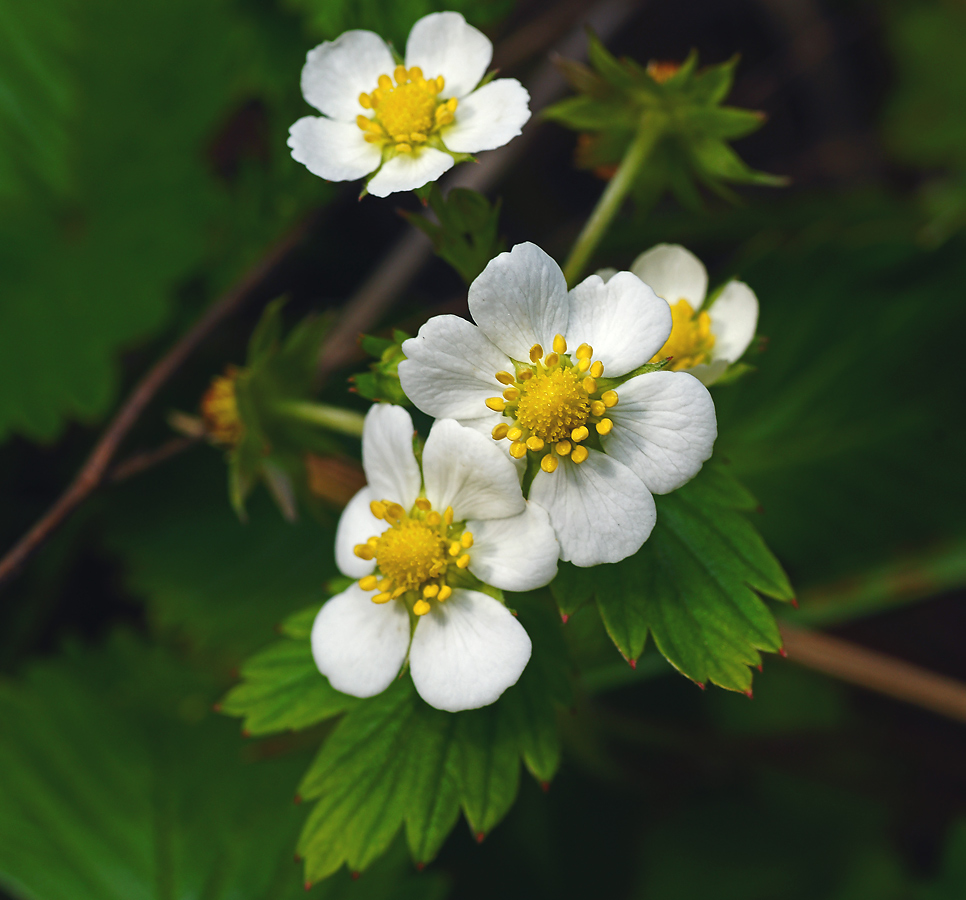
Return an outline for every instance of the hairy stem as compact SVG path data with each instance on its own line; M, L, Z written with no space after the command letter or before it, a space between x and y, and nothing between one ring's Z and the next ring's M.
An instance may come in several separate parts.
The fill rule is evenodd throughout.
M662 134L664 127L663 115L656 112L648 112L643 115L636 135L628 149L617 171L607 186L577 239L563 268L569 286L573 286L580 278L588 262L621 206L639 173Z
M321 403L306 401L285 401L276 407L277 412L288 417L321 427L327 430L355 437L361 437L363 431L364 415L356 411Z

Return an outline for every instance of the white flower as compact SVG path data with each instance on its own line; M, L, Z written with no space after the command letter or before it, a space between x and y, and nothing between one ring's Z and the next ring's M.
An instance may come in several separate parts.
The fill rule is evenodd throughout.
M693 477L711 454L716 432L714 406L706 387L686 373L657 371L629 377L664 345L672 326L669 306L631 272L618 273L607 283L594 274L569 292L559 266L537 246L526 242L495 258L469 288L469 307L477 325L455 316L435 316L402 346L407 359L398 366L403 388L415 405L434 417L452 417L498 441L509 439L509 455L528 462L532 482L528 498L547 510L561 546L561 557L582 567L620 560L638 551L657 519L652 493L669 493Z
M294 158L320 177L334 181L354 180L376 173L367 184L368 192L382 198L394 192L416 189L438 178L454 164L454 154L470 154L503 146L517 135L530 116L528 93L516 79L497 79L477 88L492 58L492 44L481 32L469 25L459 13L445 12L429 14L415 23L408 38L404 65L398 65L385 41L372 31L352 30L310 51L300 80L305 99L325 115L321 117L305 116L292 125L288 142Z
M482 436L450 419L434 423L422 453L422 473L413 448L413 425L410 415L401 407L378 403L366 416L363 437L363 464L369 484L349 502L338 524L335 551L339 570L359 581L324 604L314 623L311 640L316 665L337 690L359 697L375 696L390 685L408 657L414 685L426 703L451 712L489 705L518 680L530 657L531 643L523 627L502 603L477 588L494 587L517 592L546 585L555 577L559 548L545 511L523 499L514 465Z
M734 280L728 282L709 305L705 305L708 277L705 267L696 256L680 245L659 244L637 257L630 270L672 306L673 328L669 339L656 355L657 359L672 357L669 368L676 371L686 370L707 385L711 385L735 362L743 355L755 334L758 316L758 302L755 294L747 284Z

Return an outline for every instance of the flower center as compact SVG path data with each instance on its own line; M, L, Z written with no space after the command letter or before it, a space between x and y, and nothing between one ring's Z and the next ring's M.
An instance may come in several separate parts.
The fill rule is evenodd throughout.
M590 437L589 425L593 425L597 434L606 436L613 428L613 420L606 417L606 411L618 403L617 391L603 388L598 382L605 368L600 360L593 361L593 347L582 343L571 358L567 353L567 342L561 334L554 338L552 353L545 354L539 343L530 349L530 365L518 364L515 374L505 371L495 373L496 380L507 386L502 396L486 399L486 407L511 419L511 424L501 423L493 428L492 437L496 440L508 439L511 443L509 453L519 460L529 452L539 458L541 468L548 473L555 471L561 457L569 456L578 465L587 459L590 451L581 443Z
M378 591L372 599L376 604L402 598L418 617L430 611L432 598L443 603L452 593L451 581L458 578L456 574L469 566L471 556L467 552L473 545L473 537L462 522L453 523L453 507L448 507L442 514L433 510L429 500L420 497L408 514L400 504L385 500L372 502L369 507L375 517L387 521L388 527L380 535L370 537L365 544L356 545L353 552L362 559L376 561L376 572L359 580L359 586L366 591Z
M377 88L368 94L360 94L359 103L365 109L374 111L372 117L360 114L355 121L364 132L367 142L392 144L398 152L412 152L414 146L424 143L444 126L452 123L458 102L455 97L441 102L438 97L445 85L445 79L441 75L433 79L425 79L420 67L397 66L393 74L395 81L387 74L379 75Z
M238 371L233 367L228 367L225 375L215 377L201 399L201 412L209 437L213 442L233 447L241 438L244 428L239 414L235 387Z
M561 367L538 373L523 383L516 413L518 423L545 442L556 442L567 438L572 430L585 424L589 414L589 396L582 383L583 379L573 368Z
M657 354L652 358L651 362L658 362L668 357L673 357L667 368L676 371L684 370L709 361L716 337L710 331L711 321L710 316L705 310L696 314L688 300L682 299L671 306L672 320L672 330L665 344Z

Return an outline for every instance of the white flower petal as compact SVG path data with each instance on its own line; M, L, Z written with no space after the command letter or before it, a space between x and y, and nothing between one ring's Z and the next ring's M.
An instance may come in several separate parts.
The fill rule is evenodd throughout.
M568 310L566 281L557 263L536 245L528 242L520 244L494 258L470 286L468 298L469 310L486 337L515 360L528 361L530 348L537 342L549 353L555 334L567 334Z
M307 167L313 174L331 181L348 181L364 177L377 168L381 160L381 151L376 145L365 142L362 130L354 123L346 123L320 117L307 116L300 119L291 126L287 144L291 148L293 158Z
M603 362L605 376L612 377L623 375L649 361L663 346L671 332L672 320L669 304L631 272L619 272L605 283L598 275L591 275L569 292L570 311L567 340L573 351L582 343L590 344L594 350L594 358Z
M631 469L653 493L664 494L674 490L692 478L711 455L717 432L714 405L710 393L698 380L686 372L661 371L637 376L618 388L619 403L607 412L614 422L613 430L601 439L605 451Z
M707 293L708 277L705 267L697 257L680 245L659 244L635 258L630 270L672 305L682 299L686 299L694 309L698 309L703 302Z
M746 350L754 336L757 325L759 307L756 295L747 284L734 280L729 282L708 309L711 320L711 330L715 337L715 343L712 354L714 359L724 359L731 363L738 360Z
M485 706L495 702L505 690L517 682L530 658L531 642L523 627L508 609L492 597L476 591L457 589L445 603L434 603L432 611L420 618L414 633L410 655L410 669L416 689L425 701L436 708L453 712Z
M473 547L468 551L471 558L469 570L485 583L504 590L517 591L531 590L546 585L555 577L560 549L546 511L530 502L525 511L517 516L486 521L469 520L466 527L474 536Z
M429 434L423 453L423 470L427 498L438 511L453 506L455 520L503 518L519 514L526 508L516 471L507 454L501 451L491 439L448 418L436 421Z
M370 502L375 499L370 487L364 487L354 495L343 511L338 523L335 539L335 555L338 568L346 576L357 579L369 574L375 570L375 560L364 560L356 556L352 549L357 545L366 542L369 537L381 534L386 528L386 523L375 518L370 511Z
M564 458L553 473L538 471L531 486L530 500L547 510L561 547L561 558L582 567L617 562L637 552L650 534L656 520L656 510L653 498L641 480L622 463L591 448L588 458L580 465Z
M730 365L729 361L725 359L714 359L709 363L698 364L686 370L690 374L699 380L704 386L709 386L713 384L723 375Z
M410 414L402 407L380 402L371 408L365 417L362 445L362 461L370 490L376 499L384 499L401 504L409 512L420 492L421 482L420 470L413 449L414 428Z
M504 388L494 377L496 372L512 367L506 355L487 339L479 328L466 320L453 315L434 316L420 328L417 336L404 342L402 349L407 358L398 367L402 388L416 407L435 418L469 419L488 416L490 411L485 405L486 398L499 396Z
M307 102L334 119L354 123L356 116L365 112L358 102L359 93L369 93L377 87L378 77L382 74L391 75L395 67L392 55L384 40L372 31L352 30L343 33L336 41L326 42L309 51L301 77L302 92Z
M336 690L358 697L371 697L385 690L397 676L407 655L410 639L410 623L408 613L401 603L374 604L367 593L354 584L344 592L333 597L324 605L315 620L311 635L312 652L317 666Z
M445 98L466 96L480 82L492 58L492 43L478 30L467 23L461 14L454 12L441 12L428 15L415 22L408 38L405 57L406 67L419 66L427 79L443 75L445 79L445 86L440 96Z
M395 192L414 190L437 179L455 164L452 156L434 148L423 147L410 153L399 153L387 161L367 185L368 192L374 196L385 197Z
M453 152L472 153L494 149L504 145L521 133L522 126L530 119L529 92L515 79L498 79L482 87L460 101L455 114L455 120L442 135L446 147Z

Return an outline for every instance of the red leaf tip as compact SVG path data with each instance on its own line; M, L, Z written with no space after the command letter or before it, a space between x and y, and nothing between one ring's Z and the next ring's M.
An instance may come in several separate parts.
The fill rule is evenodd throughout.
M476 832L475 838L478 843L482 843L485 837L484 831Z
M753 691L750 687L748 690L743 692L745 696L749 698L749 699L753 699Z
M787 650L783 647L778 650L781 657L786 658L788 657Z
M569 615L565 613L562 612L560 613L563 624L567 623L569 619Z
M633 670L636 670L637 659L628 659L628 662L630 666Z
M251 732L248 728L244 728L241 733L242 737L247 739L251 737Z
M358 871L354 871L351 873L351 877L354 881L359 879L361 873Z
M542 789L545 793L549 791L550 785L549 781L542 781L540 784Z
M760 662L756 667L760 673L763 672L763 664Z
M794 607L793 608L797 609L799 608L799 604L797 598L793 598L790 600L790 604Z
M304 885L304 889L307 891L311 890L312 885L311 881L306 881Z
M297 806L298 805L302 803L302 798L300 794L296 794L294 797L294 802Z
M212 705L212 710L216 713L220 713L222 710L222 706L220 703L216 703Z
M417 862L416 867L417 871L423 871L425 867L425 863L421 862Z
M705 690L705 684L701 682L695 682L698 687L703 691Z

